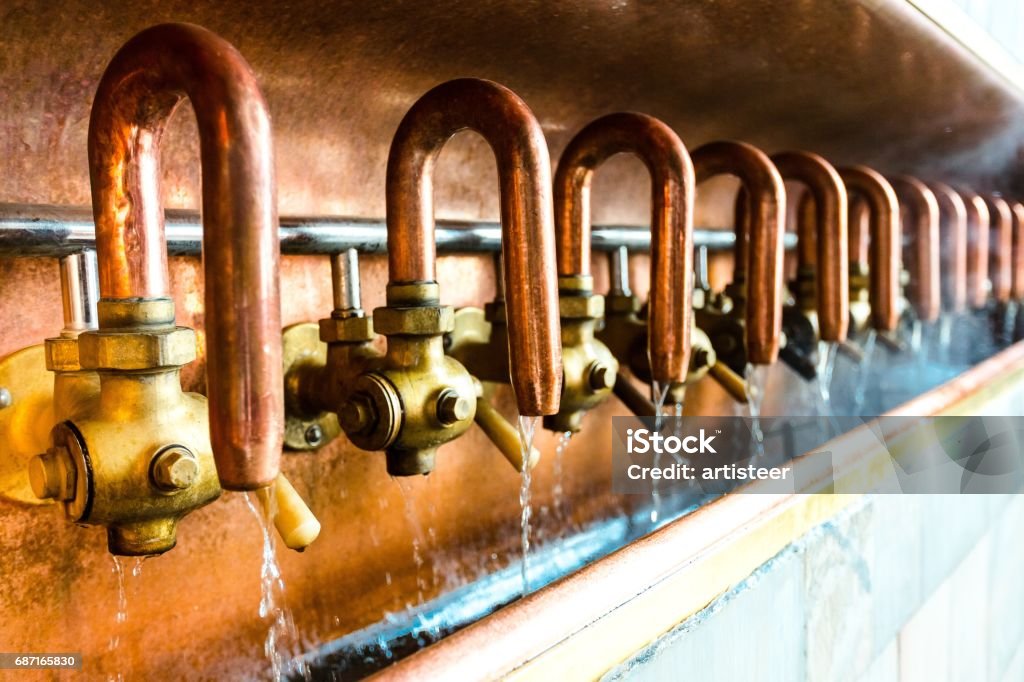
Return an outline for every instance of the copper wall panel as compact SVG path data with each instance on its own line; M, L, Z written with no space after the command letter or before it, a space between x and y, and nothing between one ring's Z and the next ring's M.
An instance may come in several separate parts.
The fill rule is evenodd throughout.
M383 216L386 152L401 116L422 93L449 77L480 76L501 82L520 94L541 120L554 159L585 122L618 109L640 110L667 121L691 149L714 139L741 138L771 153L786 148L813 149L837 165L866 162L882 171L968 183L980 190L1011 190L1021 178L1006 174L1022 148L1024 103L907 5L832 1L684 3L648 2L471 3L249 2L139 0L130 4L8 0L0 12L0 202L86 205L89 199L86 136L91 99L107 61L129 36L160 21L194 21L235 43L256 71L273 116L280 213ZM0 502L0 641L5 651L60 650L84 652L87 671L153 678L252 676L268 668L261 649L266 626L258 619L260 531L238 495L230 495L184 520L177 549L144 565L140 579L128 578L128 621L116 629L117 587L101 531L70 527L54 509L22 509ZM514 561L518 552L518 477L476 429L442 451L433 475L400 483L385 475L383 457L337 443L317 453L285 455L283 468L323 521L323 536L307 553L283 555L283 572L300 633L310 646L353 630L444 589L448 573L458 582ZM40 341L60 328L59 279L55 262L41 259L0 260L0 355ZM454 218L497 218L497 176L491 152L479 137L461 134L443 150L436 175L437 213ZM606 513L618 502L609 497L608 416L624 413L616 401L594 411L563 457L564 485L576 522ZM650 183L641 163L623 156L604 165L593 186L594 222L646 224ZM162 149L166 206L197 208L199 196L198 140L188 107L175 115ZM283 323L317 320L331 309L328 258L282 258ZM439 259L438 275L448 304L480 304L492 297L494 284L490 257L450 256ZM202 271L196 258L171 258L171 281L181 323L203 327ZM707 182L698 193L697 225L726 226L731 221L734 181ZM545 456L533 484L539 536L554 532L542 507L552 505L554 440L548 433L537 439ZM689 391L687 412L731 414L735 406L716 385L707 382ZM383 305L387 259L377 256L362 259L364 307ZM411 547L417 523L426 537L420 588ZM634 257L634 292L646 295L648 258ZM722 285L731 269L728 256L712 262L712 282ZM185 385L202 391L202 359L185 371ZM594 263L597 291L607 290L607 267L600 256ZM781 400L792 387L784 373L769 388ZM118 649L107 651L114 633L121 633ZM500 406L510 415L511 395Z

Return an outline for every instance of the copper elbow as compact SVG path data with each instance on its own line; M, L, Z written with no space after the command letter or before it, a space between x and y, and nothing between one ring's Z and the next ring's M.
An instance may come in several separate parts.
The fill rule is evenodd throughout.
M933 182L928 184L935 197L939 210L940 254L941 270L942 274L940 284L943 309L950 312L962 312L966 306L967 290L967 217L966 208L960 195L950 187L942 183Z
M169 117L183 98L188 97L195 111L201 146L204 237L207 377L211 438L221 484L227 489L252 489L269 484L278 476L284 418L278 279L278 240L271 128L268 110L250 66L231 44L203 28L186 24L164 24L143 31L126 43L112 60L100 82L92 108L88 144L101 296L105 299L165 298L169 292L160 186L159 143Z
M992 287L992 294L996 301L1003 303L1010 301L1012 290L1012 271L1013 239L1012 228L1013 218L1009 205L1004 199L994 196L984 196L984 200L990 216L989 253L989 275Z
M872 327L879 331L892 331L897 328L899 316L900 276L901 262L900 258L901 232L899 217L899 204L892 186L878 172L863 166L854 166L838 170L851 198L856 196L862 198L867 204L870 219L869 252L869 295Z
M638 113L615 113L593 121L575 136L562 154L555 175L555 206L559 276L590 275L590 210L589 191L595 169L608 158L619 153L633 153L643 161L651 177L651 251L652 257L648 339L652 378L664 384L685 382L689 365L692 306L694 172L687 150L677 135L659 119Z
M544 135L531 110L514 92L498 84L481 79L458 79L436 86L416 102L403 119L393 139L387 165L386 194L390 285L436 281L433 203L433 167L444 144L456 133L467 128L476 131L489 143L496 158L500 184L502 242L512 384L521 415L536 416L558 413L562 368L549 155Z
M984 307L988 296L988 274L990 230L990 217L988 207L983 199L973 191L959 188L959 192L964 201L967 213L967 302L972 308L979 309Z
M848 198L848 241L849 261L850 265L857 264L864 271L868 271L869 259L871 216L871 208L867 201L859 196L855 195Z
M785 215L785 192L782 178L766 154L751 145L742 142L720 141L703 145L691 154L697 184L719 174L730 174L738 176L747 195L747 212L737 219L735 275L738 281L757 282L758 286L746 288L746 340L748 361L753 364L770 364L777 358L781 331L784 266L783 238Z
M798 221L798 247L804 266L813 266L816 273L817 308L820 339L827 341L842 341L846 339L849 317L847 197L845 187L835 168L821 157L810 152L781 152L772 156L771 160L784 180L798 181L808 188L803 200L813 201L815 221L809 226L806 219ZM816 231L807 229L816 225ZM813 245L813 249L804 248Z
M1024 205L1019 202L1012 202L1010 206L1012 218L1012 288L1011 295L1013 299L1019 302L1024 301Z
M925 184L915 178L903 176L889 180L900 202L901 216L904 225L903 234L907 244L903 250L904 267L909 273L907 296L919 319L925 322L931 322L937 319L941 310L940 256L939 239L939 207L935 196Z

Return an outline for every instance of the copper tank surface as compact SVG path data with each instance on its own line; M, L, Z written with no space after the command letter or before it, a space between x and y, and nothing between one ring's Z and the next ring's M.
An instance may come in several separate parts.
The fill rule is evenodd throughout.
M501 1L408 3L141 0L116 7L83 0L9 0L0 11L4 26L0 82L0 201L85 207L91 200L87 151L89 112L101 75L112 54L134 34L161 21L191 21L219 34L244 53L266 98L274 133L279 212L286 215L385 216L386 159L393 134L418 95L451 78L480 77L504 83L520 95L537 117L554 159L585 123L613 111L643 111L661 119L693 147L712 140L742 137L763 150L812 149L837 165L868 164L888 174L910 174L1022 197L1024 186L1017 158L1024 145L1024 105L1018 95L907 3L822 3L792 13L771 2L515 3ZM241 495L233 494L189 516L176 551L146 562L137 579L127 569L127 620L117 621L118 585L101 531L72 528L55 512L0 503L0 637L7 651L82 651L87 676L125 675L126 679L259 677L266 674L266 622L259 620L261 533ZM472 433L445 448L446 465L425 478L397 482L371 457L341 440L317 452L285 455L281 466L324 523L321 538L303 554L283 553L280 561L289 603L305 648L337 638L518 560L519 476L510 468L479 465L491 446L481 433ZM555 436L539 432L535 445L544 453L533 477L536 532L542 543L559 532L553 490L559 483L572 524L583 525L623 503L610 495L609 420L625 408L609 399L565 449L560 479L554 469ZM45 258L0 258L0 356L39 342L62 327L58 264ZM439 217L496 220L501 213L494 154L480 136L458 135L438 154L433 202ZM198 209L202 205L199 129L186 98L166 124L159 150L160 198L164 207ZM593 222L648 226L650 177L634 156L611 158L594 178ZM280 260L283 326L318 318L332 306L328 258L289 255ZM209 276L196 257L171 256L167 281L179 324L196 327L202 339L217 310L203 298ZM496 290L490 255L440 256L436 276L450 305L478 305ZM721 228L731 221L736 181L720 177L703 183L695 207L695 225ZM687 414L733 414L732 400L712 382L699 382L687 391ZM360 264L365 308L384 305L387 258L368 256ZM640 298L648 294L648 256L632 257L633 289ZM186 389L205 391L206 356L182 372ZM709 270L714 289L725 285L732 267L727 257L712 257ZM601 257L592 264L596 288L607 287L607 270ZM511 413L517 404L509 390L497 396L499 407Z

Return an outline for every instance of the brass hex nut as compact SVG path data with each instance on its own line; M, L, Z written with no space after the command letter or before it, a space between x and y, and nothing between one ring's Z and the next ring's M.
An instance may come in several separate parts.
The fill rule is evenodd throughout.
M386 335L434 335L447 333L454 330L454 309L450 306L423 306L419 307L387 307L377 308L374 312L374 327L377 332Z
M580 296L575 295L571 296L560 296L559 301L560 317L567 319L596 319L604 316L604 297L600 295L586 295Z
M79 354L79 347L77 338L59 337L45 339L45 359L47 369L51 371L79 371L81 368Z
M640 301L636 296L616 295L609 295L605 297L605 307L608 313L613 314L623 314L638 313L642 306Z
M177 327L172 329L123 332L98 330L84 333L79 336L79 354L82 368L92 370L136 370L187 365L196 358L196 344L194 331L186 327Z
M374 325L372 317L360 316L343 319L329 318L319 320L320 340L326 343L347 342L353 343L371 341L374 337Z

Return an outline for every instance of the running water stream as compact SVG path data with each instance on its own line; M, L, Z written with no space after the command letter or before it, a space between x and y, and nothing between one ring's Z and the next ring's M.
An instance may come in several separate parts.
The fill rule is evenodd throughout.
M864 408L866 399L866 395L871 373L873 358L875 351L877 336L876 330L870 328L863 347L863 358L860 364L854 396L853 415L862 415Z
M397 478L398 484L403 498L406 516L412 533L412 555L416 573L417 599L416 605L421 605L424 601L424 593L427 588L426 580L422 573L425 562L423 552L426 545L426 539L420 521L420 517L414 505L411 492L406 486L407 478Z
M656 381L651 382L651 399L654 406L655 415L655 424L654 429L657 431L661 429L664 416L664 407L670 387L668 383L663 387ZM658 488L658 480L654 479L651 483L652 489L652 506L650 514L650 520L652 524L657 523L661 513L661 497ZM655 450L653 464L654 468L660 468L660 450Z
M566 431L559 434L556 446L553 462L553 475L552 504L555 518L558 525L563 528L567 525L569 520L564 498L563 473L563 458L573 435L571 431Z
M528 465L524 465L521 474L521 484L519 497L521 508L521 521L520 525L521 535L522 561L521 571L522 587L522 595L526 596L529 592L529 562L531 509L530 504L531 469ZM539 418L519 416L518 423L522 461L526 463L530 462L535 432Z
M747 363L744 373L746 394L749 414L751 421L751 431L756 450L756 456L763 457L765 453L764 438L760 420L763 402L766 390L768 371L768 366L755 365Z
M125 565L126 559L116 555L111 555L113 565L112 572L116 575L118 588L117 609L111 638L108 643L108 653L115 664L120 663L113 656L118 652L128 615L128 603L129 581L136 582L141 576L143 562L150 557L146 556L133 558L131 570L126 578ZM123 682L126 673L122 671L108 675L108 682Z
M300 642L292 614L285 601L285 586L277 558L273 519L276 513L273 486L258 494L258 502L248 493L243 494L247 506L258 522L262 533L261 598L259 604L259 617L269 624L264 646L264 652L271 665L271 679L282 680L296 672L308 680L311 675L308 666L299 656Z

